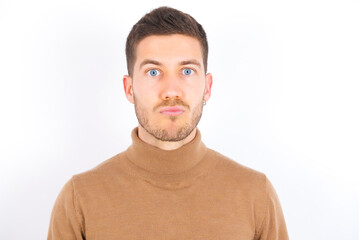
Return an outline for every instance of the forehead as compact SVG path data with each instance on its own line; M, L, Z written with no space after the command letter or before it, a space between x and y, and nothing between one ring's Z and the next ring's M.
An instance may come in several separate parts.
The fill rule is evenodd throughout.
M202 48L199 40L193 37L188 36L180 34L174 34L170 35L152 35L145 38L140 41L137 46L136 51L136 56L135 69L143 59L152 59L160 62L169 64L179 62L190 59L195 59L199 61L203 68Z

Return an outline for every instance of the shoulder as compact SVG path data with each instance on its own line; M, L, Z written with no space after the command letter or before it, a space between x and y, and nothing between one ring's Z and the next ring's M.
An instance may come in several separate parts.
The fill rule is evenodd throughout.
M216 170L225 172L225 173L235 177L247 178L252 180L255 181L260 181L264 183L266 179L266 175L262 172L249 167L238 162L218 152L211 149L208 149L208 153L207 151L208 156L212 158L216 158L217 160Z
M218 152L208 148L207 156L212 158L216 158L217 162L215 168L214 174L215 174L217 179L223 180L226 184L231 186L234 188L239 188L242 190L247 191L260 196L266 192L267 176L262 172L249 167L242 164Z
M122 173L121 166L123 159L125 156L124 152L117 154L102 162L98 165L86 171L76 174L72 176L72 181L75 191L80 189L85 189L89 187L94 188L92 187L99 186L106 182L111 182L114 178Z
M236 195L241 199L245 198L245 202L252 204L257 219L263 219L265 209L267 208L268 202L278 202L276 193L273 186L265 173L259 171L239 163L226 156L223 155L213 150L209 149L208 155L217 159L217 162L212 177L217 181L221 188Z

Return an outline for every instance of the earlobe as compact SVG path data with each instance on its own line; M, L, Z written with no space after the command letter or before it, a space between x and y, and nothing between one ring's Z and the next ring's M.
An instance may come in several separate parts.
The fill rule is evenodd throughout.
M133 91L132 78L128 75L124 75L123 80L123 84L126 97L127 98L129 102L134 103Z

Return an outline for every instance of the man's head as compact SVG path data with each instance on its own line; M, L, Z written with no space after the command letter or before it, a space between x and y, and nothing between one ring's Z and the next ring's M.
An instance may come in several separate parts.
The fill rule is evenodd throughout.
M208 47L206 34L203 28L194 18L187 14L175 9L167 7L162 7L155 9L141 18L132 28L127 38L126 47L126 55L128 75L133 76L133 67L136 60L136 49L139 42L146 37L153 35L159 35L182 34L196 38L200 42L202 49L202 54L205 71L207 71Z
M161 141L180 141L186 138L195 129L202 115L203 105L210 97L212 81L211 73L206 73L206 63L208 48L203 28L195 21L192 17L177 10L169 8L160 8L154 10L146 15L133 27L127 41L126 50L129 74L124 76L123 82L126 96L129 101L134 104L137 118L141 127L154 138ZM197 35L192 34L194 28L198 30L203 38L199 39Z

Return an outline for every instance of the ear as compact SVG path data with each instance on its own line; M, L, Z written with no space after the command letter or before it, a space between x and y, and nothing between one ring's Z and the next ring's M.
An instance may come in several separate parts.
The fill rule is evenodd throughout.
M133 82L132 78L128 75L124 75L123 80L123 84L126 97L130 103L131 101L132 105L134 103L133 88Z
M205 79L205 87L204 100L207 102L209 99L211 95L211 90L212 86L213 78L211 73L207 73Z

